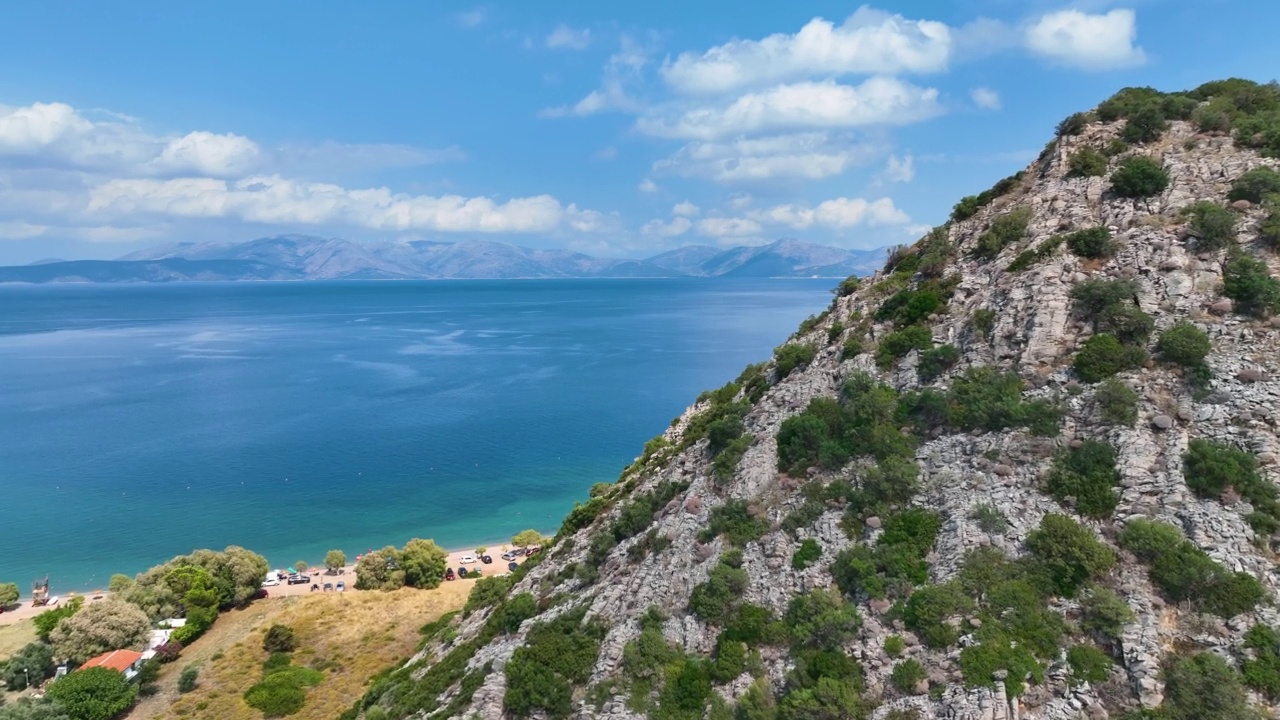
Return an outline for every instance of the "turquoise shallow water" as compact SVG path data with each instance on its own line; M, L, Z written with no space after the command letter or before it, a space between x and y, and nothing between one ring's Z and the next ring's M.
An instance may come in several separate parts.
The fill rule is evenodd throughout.
M732 379L746 364L766 358L803 318L827 305L833 280L577 280L563 281L363 282L114 286L0 286L0 583L50 575L55 592L104 585L110 572L134 573L190 548L239 544L262 553L277 567L301 559L316 563L330 547L355 553L424 536L451 548L502 537L529 526L550 532L592 483L616 479L617 473L701 391Z

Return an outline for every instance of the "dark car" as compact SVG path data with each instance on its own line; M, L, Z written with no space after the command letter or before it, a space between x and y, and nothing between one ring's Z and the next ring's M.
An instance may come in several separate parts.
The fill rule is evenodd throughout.
M480 557L481 562L485 564L493 564L493 559L491 555L485 554Z
M325 583L323 586L323 591L328 592L328 591L332 591L334 587L332 583Z
M526 554L526 549L522 547L518 547L512 550L512 554L516 556L522 556Z
M268 597L268 592L266 588L259 588L252 597L254 599L262 599Z
M459 567L457 571L458 578L464 578L468 577L468 573L466 567Z
M513 562L509 562L508 565L508 570L512 572L517 571L515 570L519 567L517 563Z
M455 580L456 577L453 568L446 568L445 574L444 575L444 580L449 581Z
M293 575L287 578L287 582L289 585L300 584L309 584L311 581L309 577L301 575Z

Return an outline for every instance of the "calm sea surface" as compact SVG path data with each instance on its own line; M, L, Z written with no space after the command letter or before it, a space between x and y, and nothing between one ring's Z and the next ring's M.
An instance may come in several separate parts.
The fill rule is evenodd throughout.
M25 590L33 578L49 574L55 592L103 586L111 572L133 573L193 548L238 544L262 553L277 567L301 559L316 564L331 547L354 554L418 536L452 547L504 537L529 526L549 533L592 483L610 480L702 390L722 384L783 341L803 318L827 305L833 280L579 280L561 281L364 282L110 286L0 286L0 582L16 581Z

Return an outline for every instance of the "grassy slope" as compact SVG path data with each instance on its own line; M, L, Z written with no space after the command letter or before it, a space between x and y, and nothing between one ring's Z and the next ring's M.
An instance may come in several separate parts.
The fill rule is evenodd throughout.
M336 717L362 694L367 680L399 658L411 656L419 642L418 628L444 613L462 608L473 581L445 582L439 589L428 591L404 589L391 593L359 592L315 594L255 603L246 610L225 613L206 635L184 651L181 660L165 667L160 677L158 694L142 700L128 716L132 720L167 718L234 720L261 720L262 714L243 703L242 694L261 678L261 665L268 655L261 647L262 634L273 622L293 626L301 644L295 655L295 664L329 668L324 683L308 692L307 702L300 713L291 717L301 720ZM179 696L175 687L182 668L192 663L200 668L198 690Z

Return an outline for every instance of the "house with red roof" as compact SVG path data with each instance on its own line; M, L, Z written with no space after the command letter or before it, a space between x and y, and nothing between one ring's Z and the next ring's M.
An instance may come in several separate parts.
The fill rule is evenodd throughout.
M137 674L143 661L143 654L132 650L114 650L99 655L86 661L79 669L84 669L94 667L104 667L123 673L127 680L132 680Z

